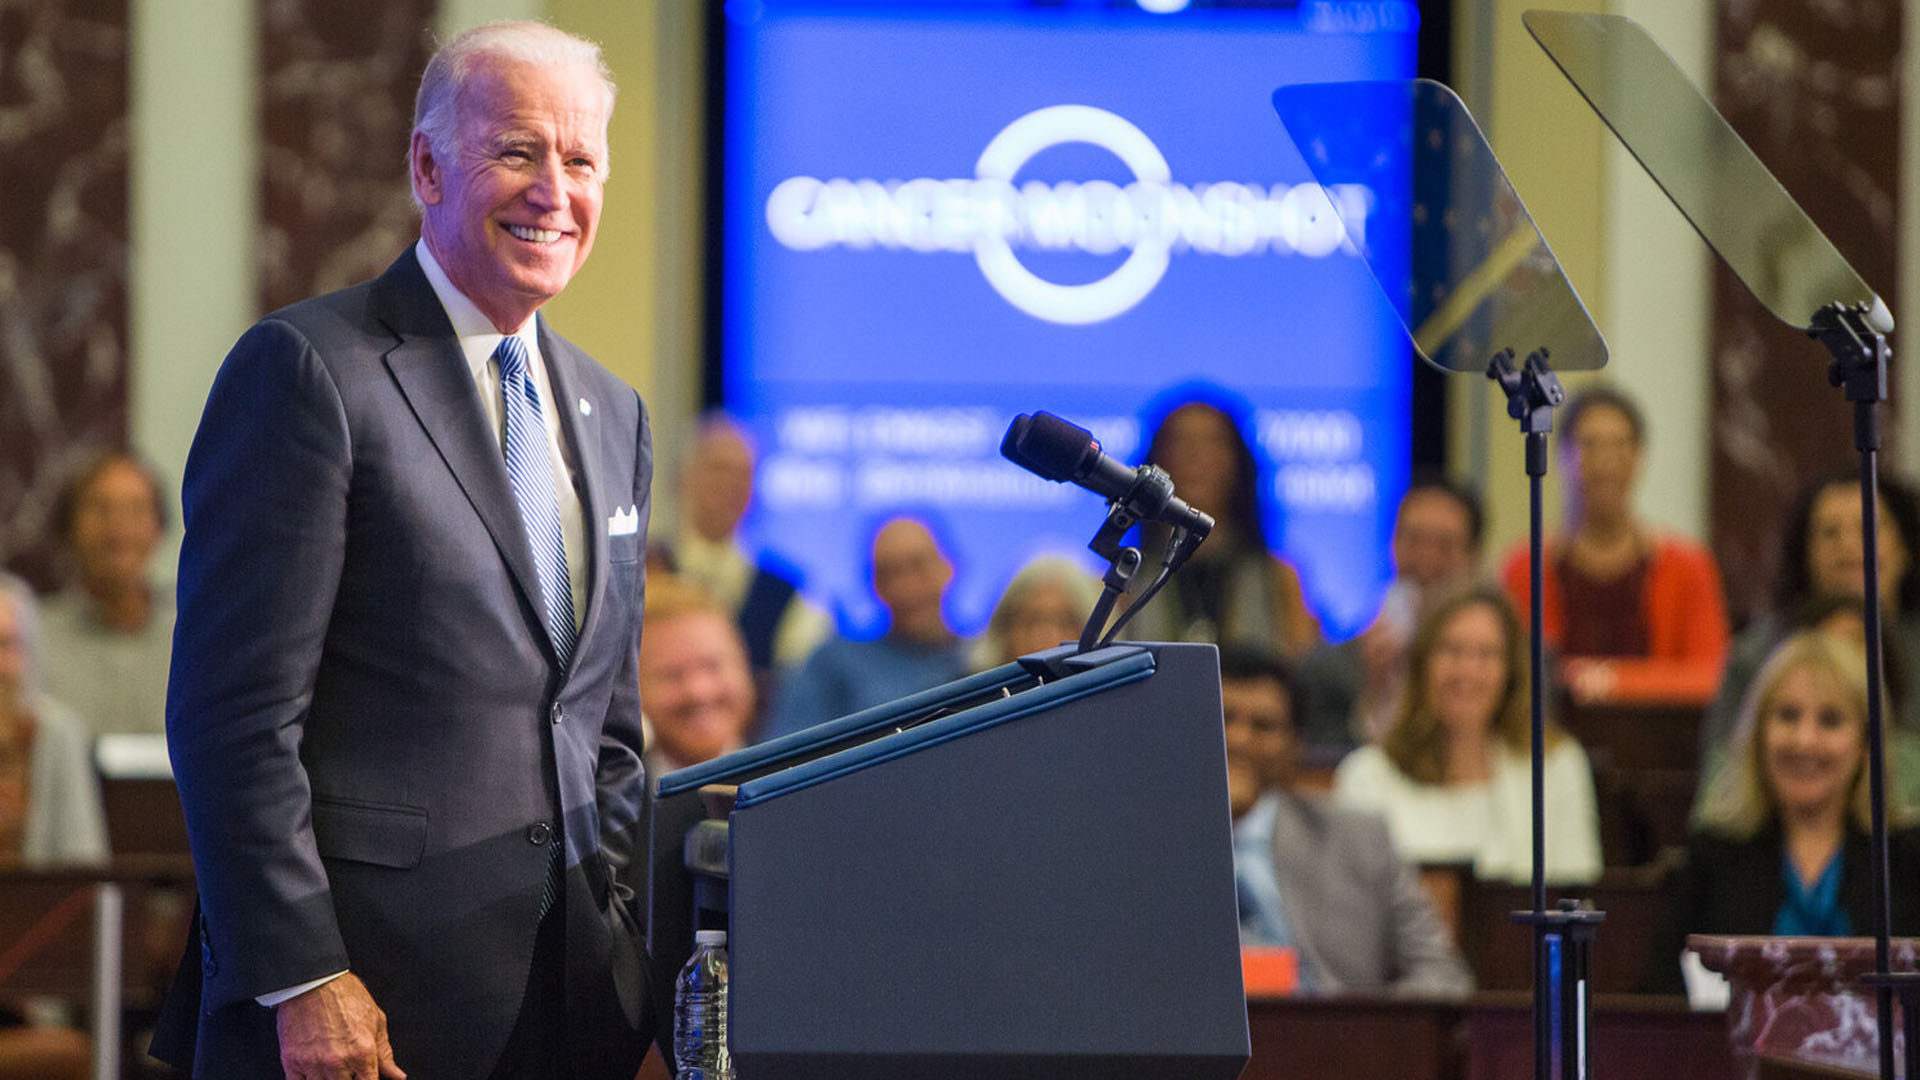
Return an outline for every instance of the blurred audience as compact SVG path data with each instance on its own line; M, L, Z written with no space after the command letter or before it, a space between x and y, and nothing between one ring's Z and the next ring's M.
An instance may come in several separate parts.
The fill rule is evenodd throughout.
M1493 881L1531 881L1530 699L1525 634L1503 592L1491 586L1477 586L1437 601L1421 621L1410 648L1407 683L1393 724L1379 744L1360 747L1343 760L1335 773L1334 796L1345 805L1383 813L1400 852L1419 863L1471 863L1476 877ZM1586 883L1598 877L1602 868L1597 811L1589 762L1578 742L1561 730L1549 726L1544 747L1546 876L1553 882Z
M1727 766L1716 779L1688 847L1686 864L1667 919L1655 939L1649 970L1650 989L1677 993L1683 985L1678 959L1688 933L1848 936L1871 931L1870 810L1865 763L1866 659L1855 643L1820 631L1804 631L1787 638L1764 663L1742 708ZM1896 884L1920 880L1920 830L1901 826L1890 833L1890 876ZM1920 933L1920 894L1908 887L1892 890L1893 933Z
M104 817L88 748L90 740L81 723L36 689L37 652L36 607L30 586L0 570L0 866L44 867L105 861L108 852ZM91 1075L91 1044L83 1032L65 1022L65 1003L43 999L0 996L0 1078L43 1080ZM177 948L170 938L167 951L177 956Z
M738 540L737 530L752 500L756 463L755 453L746 432L731 418L717 411L700 418L688 456L679 476L679 512L676 533L668 546L650 551L650 570L664 567L702 586L735 618L761 691L771 693L775 674L796 668L829 635L830 623L826 615L800 597L798 576L769 558L750 556Z
M1404 685L1407 647L1424 611L1437 599L1469 582L1478 571L1481 551L1483 516L1480 500L1471 489L1439 474L1416 475L1399 503L1391 544L1394 573L1374 622L1358 636L1340 644L1318 646L1306 655L1300 668L1304 707L1299 728L1309 746L1345 749L1381 738L1393 720L1393 707Z
M89 737L82 723L50 696L33 688L39 683L28 657L43 653L32 639L33 612L13 589L0 589L0 863L15 862L34 867L105 861L108 853L107 834L98 781L91 758Z
M1019 657L1077 640L1102 590L1099 581L1071 559L1060 556L1041 556L1027 563L1008 583L973 651L973 668L983 670L1006 664Z
M1639 408L1620 391L1600 385L1577 394L1562 411L1561 474L1569 479L1564 533L1549 538L1543 557L1543 608L1545 639L1559 657L1557 676L1576 701L1624 700L1704 703L1714 695L1725 660L1729 633L1720 573L1711 554L1697 542L1658 529L1638 518L1632 502L1647 432ZM1524 541L1505 558L1500 575L1518 611L1528 612L1529 556Z
M1303 988L1316 993L1458 994L1472 990L1472 976L1413 871L1395 852L1384 821L1375 815L1340 807L1292 787L1298 746L1293 724L1299 693L1291 670L1275 652L1230 644L1221 649L1222 697L1243 943L1296 949Z
M730 615L711 595L692 582L665 576L649 580L638 660L638 674L642 711L651 729L646 752L647 777L654 782L667 773L715 758L743 746L755 710L755 691L744 644Z
M1712 756L1730 737L1757 672L1773 649L1797 628L1795 615L1826 597L1864 598L1865 572L1861 504L1856 472L1834 472L1815 479L1800 491L1783 520L1779 545L1779 564L1770 609L1755 616L1732 644L1717 697L1709 707L1702 728L1703 751ZM1920 542L1920 497L1903 481L1882 475L1878 503L1878 579L1888 666L1920 675L1920 574L1912 556ZM1901 708L1887 710L1887 724L1920 733L1920 703L1908 697Z
M1145 460L1168 471L1179 497L1216 518L1216 527L1182 570L1130 624L1126 633L1139 640L1237 642L1278 649L1289 656L1299 656L1320 640L1320 625L1307 605L1297 571L1270 552L1259 509L1257 468L1250 448L1233 417L1217 406L1196 400L1173 409L1152 436ZM1135 579L1137 591L1153 579L1169 537L1163 526L1145 529L1146 563Z
M1890 805L1906 809L1920 808L1920 731L1911 726L1912 710L1903 636L1896 625L1885 627L1883 705ZM1829 592L1797 604L1787 625L1786 637L1806 631L1818 631L1846 640L1864 656L1866 643L1864 607L1860 596ZM1704 747L1694 809L1695 823L1700 823L1716 787L1734 752L1731 732L1727 737ZM1744 691L1750 694L1754 672L1745 679Z
M41 622L43 690L72 709L94 734L165 733L164 711L175 614L172 592L153 583L148 565L166 527L164 487L150 467L126 453L110 452L90 463L62 493L55 520L74 575L67 586L44 603Z
M875 534L871 551L871 582L877 596L890 615L886 634L874 640L856 641L838 635L825 642L787 682L762 735L770 739L942 684L968 672L969 644L950 629L944 611L944 599L955 569L926 523L906 516L887 521Z

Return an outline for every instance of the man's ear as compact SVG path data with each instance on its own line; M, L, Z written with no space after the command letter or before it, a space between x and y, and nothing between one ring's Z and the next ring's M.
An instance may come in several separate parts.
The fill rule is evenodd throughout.
M436 205L441 202L443 195L442 185L443 171L424 132L415 129L411 137L409 154L410 180L415 193L422 205Z

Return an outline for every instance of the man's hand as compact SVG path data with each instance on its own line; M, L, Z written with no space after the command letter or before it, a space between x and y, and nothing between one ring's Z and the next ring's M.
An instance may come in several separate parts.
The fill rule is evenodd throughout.
M283 1069L287 1080L405 1080L405 1073L396 1065L388 1039L386 1017L358 978L351 972L277 1005L276 1020Z

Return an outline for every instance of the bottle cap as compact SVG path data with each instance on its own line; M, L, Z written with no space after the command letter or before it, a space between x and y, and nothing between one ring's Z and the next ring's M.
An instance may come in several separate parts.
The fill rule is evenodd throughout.
M723 930L698 930L695 936L695 945L725 945L727 938L727 932Z

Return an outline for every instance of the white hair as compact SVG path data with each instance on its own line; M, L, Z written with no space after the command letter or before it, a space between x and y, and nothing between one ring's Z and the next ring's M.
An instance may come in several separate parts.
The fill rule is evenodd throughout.
M607 96L607 114L610 118L617 89L598 44L537 21L493 21L463 31L443 44L427 62L416 97L412 131L424 135L436 160L449 160L457 137L459 99L476 71L482 70L488 62L514 62L550 67L580 67L591 71L600 79ZM418 191L412 193L416 208L421 206ZM411 150L408 146L408 173L411 178Z
M1010 581L990 617L987 628L974 645L971 660L976 669L985 670L1011 661L1009 638L1013 623L1022 607L1039 588L1050 586L1060 588L1067 594L1075 611L1090 613L1101 596L1101 583L1071 557L1047 554L1036 557L1023 566Z

